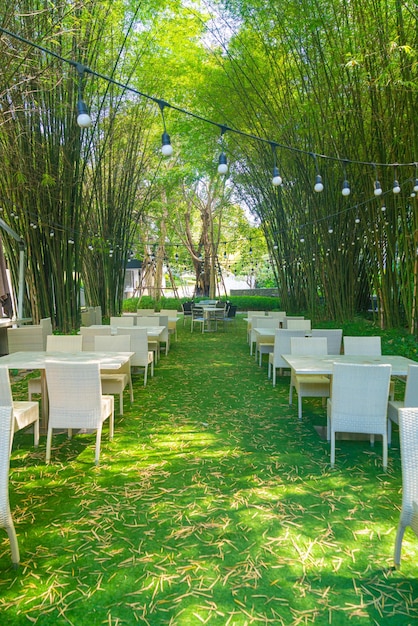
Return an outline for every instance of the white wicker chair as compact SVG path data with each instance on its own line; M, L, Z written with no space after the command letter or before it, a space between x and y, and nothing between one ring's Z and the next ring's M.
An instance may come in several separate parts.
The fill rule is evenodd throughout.
M40 325L26 325L15 328L7 328L8 349L9 353L21 351L41 351L45 350L44 328Z
M343 339L344 355L365 356L381 356L381 336L345 336ZM394 381L391 381L389 395L390 399L393 400L395 393L395 385Z
M257 354L258 350L257 341L257 334L255 333L255 329L258 328L272 329L272 335L276 334L275 333L275 329L280 327L280 319L267 316L253 316L251 320L251 326L249 342L250 346L250 355L254 354L253 353L253 346L255 346L255 359L257 362Z
M405 390L404 401L398 401L390 400L388 403L388 409L387 413L388 419L388 445L391 445L392 422L398 425L398 413L400 408L418 407L418 364L416 365L409 365Z
M13 401L8 369L4 366L0 366L0 406L7 407L12 406L13 414L13 422L12 431L10 439L10 451L12 450L13 438L14 433L33 424L34 440L34 444L36 448L39 444L39 406L38 402L26 401Z
M16 569L20 559L18 543L9 503L9 477L10 455L10 443L12 435L13 411L12 404L7 405L1 405L0 408L0 527L5 529L8 535L10 543L12 556L12 563Z
M293 330L278 328L275 331L275 335L274 348L273 352L269 354L268 372L268 376L270 379L272 371L272 378L273 386L276 386L276 370L279 369L280 375L283 373L283 369L288 369L289 367L288 363L281 356L285 354L290 354L291 350L290 345L290 341L291 337L305 337L305 330Z
M43 333L43 341L44 345L43 349L46 350L47 341L47 337L53 334L52 320L49 316L48 318L44 318L40 319L40 325L42 329Z
M344 354L349 355L356 355L354 356L363 355L369 356L376 355L381 355L381 336L344 336L343 340L344 350Z
M401 548L405 530L408 525L418 537L418 482L417 478L418 472L418 408L399 408L399 427L402 473L402 504L399 523L396 536L394 552L394 562L396 566L400 566L401 556Z
M311 331L311 320L301 319L292 319L286 318L285 323L286 321L286 328L292 330L304 330L308 332Z
M246 314L247 320L247 343L251 343L250 342L252 323L252 318L255 317L260 317L264 315L265 314L261 311L248 310Z
M338 355L341 353L342 335L342 329L311 329L311 337L327 337L328 354L333 355Z
M105 335L110 336L112 330L110 325L104 325L99 328L93 328L84 326L80 327L80 334L83 338L82 349L87 352L94 351L94 337L98 335Z
M52 360L47 359L45 368L49 397L49 417L46 450L46 463L49 463L51 454L52 433L53 429L67 429L70 437L73 429L79 429L96 430L95 464L99 463L101 437L102 427L105 420L109 419L109 438L113 439L114 425L114 399L112 395L102 395L99 363L94 361L90 362L76 362Z
M134 317L135 316L131 315L130 316L126 315L127 316L111 316L110 319L110 327L113 329L124 326L129 327L135 326L134 325Z
M162 334L160 338L160 347L162 342L165 346L165 354L167 355L169 351L170 345L169 321L169 316L162 314L158 316L157 315L155 320L154 325L160 326L164 326L165 329Z
M51 335L53 334L47 336L46 341L46 352L82 352L83 338L81 335ZM40 377L29 379L28 386L28 398L30 402L32 399L32 395L42 393L42 386Z
M160 315L169 317L168 318L168 328L169 334L174 336L174 339L177 340L177 318L178 314L176 310L170 309L161 309L160 311Z
M196 324L200 324L201 326L201 330L202 334L204 331L205 319L203 313L203 308L193 304L191 308L191 332L193 332L195 323Z
M270 317L273 317L277 319L278 318L280 322L284 323L284 321L286 317L286 312L284 311L272 311L268 313L269 318Z
M130 398L131 403L134 401L130 360L117 370L101 370L100 375L103 394L119 395L119 412L123 416L123 394L125 389L129 384ZM131 337L128 335L116 335L114 336L95 336L95 350L106 352L131 352Z
M168 330L164 330L162 334L158 339L155 337L148 337L148 350L153 352L154 363L158 363L161 353L161 341L165 342L167 348L167 340ZM156 327L160 327L160 317L156 314L146 316L142 314L137 320L136 326L143 329Z
M327 438L331 443L331 466L335 465L335 436L337 432L370 434L369 435L382 435L383 463L384 470L387 466L387 407L391 370L391 365L334 363L331 391L331 396L328 400L327 407Z
M130 361L131 367L140 368L144 368L144 387L147 383L148 373L148 367L150 367L151 375L152 377L154 374L154 358L153 353L148 346L148 337L146 328L130 327L117 327L117 335L129 335L131 338L131 350L134 354Z
M328 398L330 394L330 381L328 377L323 375L314 375L294 374L292 371L289 392L289 404L292 404L293 396L292 392L294 387L297 393L298 399L298 419L302 420L302 399L305 397L313 397ZM310 337L290 337L290 353L293 355L327 355L327 338L323 337L314 338Z

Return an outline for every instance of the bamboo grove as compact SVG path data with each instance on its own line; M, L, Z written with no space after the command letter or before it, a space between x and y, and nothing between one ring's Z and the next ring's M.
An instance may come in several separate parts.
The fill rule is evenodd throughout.
M55 2L5 0L0 11L0 25L67 58L77 60L99 73L227 126L224 141L230 170L225 185L217 185L258 217L268 246L283 309L341 320L369 308L371 295L377 295L381 325L389 327L404 326L417 333L418 216L414 186L418 173L417 92L418 14L414 5L396 0L290 0L279 9L273 0L184 3L180 2ZM121 310L125 265L137 242L144 238L141 228L156 197L169 224L184 219L181 196L199 180L213 180L220 148L216 128L208 127L174 108L165 115L175 153L175 177L169 182L159 151L162 127L160 110L145 99L94 76L84 77L84 95L96 121L91 129L81 131L76 124L77 78L74 68L3 34L0 39L0 133L2 217L24 237L28 253L26 309L34 319L51 314L57 327L67 330L79 324L80 289L83 285L88 300L109 314ZM4 237L4 247L15 278L18 261L16 244ZM277 164L284 183L276 188L271 182L273 163ZM154 240L162 244L173 231L158 232L154 224ZM317 194L313 188L319 172L325 189ZM348 179L351 193L344 197L341 192L343 181ZM381 181L382 196L374 196L375 180ZM395 179L399 181L400 193L392 193Z

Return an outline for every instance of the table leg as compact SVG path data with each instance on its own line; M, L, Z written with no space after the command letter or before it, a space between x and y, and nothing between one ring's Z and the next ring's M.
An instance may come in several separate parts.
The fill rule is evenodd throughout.
M42 404L41 415L40 434L46 434L48 429L49 411L49 402L47 386L46 379L46 374L45 369L41 369L41 392Z

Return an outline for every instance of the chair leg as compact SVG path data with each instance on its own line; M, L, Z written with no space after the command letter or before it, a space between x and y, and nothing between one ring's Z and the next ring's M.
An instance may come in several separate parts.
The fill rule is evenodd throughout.
M39 419L35 421L33 425L34 429L34 447L38 447L39 445Z
M97 429L96 435L95 456L95 461L96 467L99 463L100 452L101 438L102 424L101 423Z
M272 373L273 387L277 386L276 385L276 368L273 364L273 375Z
M50 427L49 426L47 434L46 451L46 464L48 464L50 460L51 453L52 435L52 428Z
M120 415L123 415L123 389L119 395L119 411Z
M394 556L394 563L396 567L400 567L401 555L401 550L403 538L405 530L405 524L400 520L398 527L395 541Z
M383 456L383 468L386 472L387 469L388 461L388 439L387 434L384 434L382 438Z
M298 395L298 416L299 420L302 420L302 397L300 393Z
M14 568L18 567L20 561L20 557L18 544L17 537L13 521L9 512L9 521L6 530L9 538L11 550L11 555L12 561Z
M145 365L144 372L144 387L146 386L147 382L148 365Z
M330 461L331 467L334 467L335 463L335 433L333 430L331 433L331 446Z

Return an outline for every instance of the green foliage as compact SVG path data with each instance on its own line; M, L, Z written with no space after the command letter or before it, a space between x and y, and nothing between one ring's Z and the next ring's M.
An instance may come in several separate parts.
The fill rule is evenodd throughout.
M187 297L180 300L173 298L167 298L163 296L159 299L158 304L155 299L150 296L142 296L141 298L137 297L130 298L123 301L123 312L135 312L139 308L154 309L157 311L163 309L181 310L181 302L187 301Z
M227 300L232 304L236 305L240 311L253 310L267 311L268 310L280 310L278 298L261 296L230 296L219 298L222 300ZM152 308L181 310L181 303L190 300L189 298L182 298L179 300L175 298L170 298L162 297L157 305L155 300L149 296L143 296L141 299L137 298L130 298L123 301L123 312L134 312L139 308ZM206 298L196 298L196 301L207 299Z

